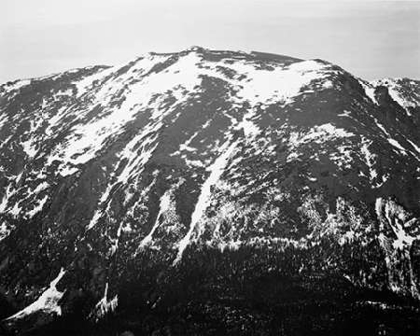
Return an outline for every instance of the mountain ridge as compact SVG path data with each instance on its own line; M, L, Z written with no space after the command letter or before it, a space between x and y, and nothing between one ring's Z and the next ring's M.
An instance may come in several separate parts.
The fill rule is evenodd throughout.
M4 81L0 83L1 86L27 80L31 80L44 79L49 77L53 77L60 74L68 72L76 72L85 69L101 67L105 68L120 67L118 64L101 64L97 65L89 65L82 67L71 68L66 70L54 72L47 75L37 76L33 76L9 80ZM319 58L309 59L304 59L293 57L284 54L280 54L273 52L269 52L252 50L250 51L238 50L229 52L234 53L258 57L258 55L265 57L269 60L271 56L274 59L288 59L297 61L312 60L328 63L328 61ZM147 52L139 55L132 60L135 60L149 56L158 55L162 56L180 54L191 51L212 52L217 52L221 53L226 52L226 50L218 49L212 49L199 46L192 46L190 47L178 52ZM415 81L419 81L420 79L403 76L401 77L383 77L365 81L372 84L387 80L394 81L404 80ZM127 64L127 62L122 62L120 66ZM362 80L362 77L356 77Z
M100 320L107 312L123 310L132 304L121 284L127 282L133 287L148 279L136 303L150 313L157 307L166 311L175 305L171 289L193 283L199 274L216 274L229 283L231 277L228 264L247 280L240 286L254 286L254 278L246 272L255 267L268 276L275 270L308 282L304 286L320 286L312 277L324 279L330 275L346 293L360 290L386 292L413 303L419 299L420 188L419 81L407 79L367 82L357 78L336 65L320 60L304 61L287 56L211 50L193 47L178 53L150 53L119 67L96 66L78 69L21 83L15 82L0 86L0 173L0 220L1 282L2 294L14 307L13 314L3 315L5 328L12 330L29 319L55 321L55 316L74 312L75 302L85 302L82 319ZM253 322L235 313L234 327ZM239 296L238 288L228 286L233 293L218 293L217 298ZM184 308L202 298L196 292ZM219 279L205 285L219 289ZM325 293L332 296L339 295L332 286ZM181 269L192 277L184 280ZM370 257L362 261L364 252Z

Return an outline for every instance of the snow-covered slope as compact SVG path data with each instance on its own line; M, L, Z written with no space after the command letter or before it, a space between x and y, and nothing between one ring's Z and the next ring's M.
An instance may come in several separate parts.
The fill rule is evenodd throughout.
M195 47L178 53L162 54L150 53L120 67L99 66L79 69L41 78L11 82L0 86L0 288L13 313L3 315L8 330L20 330L21 319L35 311L51 315L74 311L75 302L84 301L83 317L96 321L111 311L128 309L134 303L123 291L144 282L135 303L148 311L170 307L169 288L175 288L184 270L219 272L222 283L232 275L222 267L248 269L258 263L261 274L274 271L308 279L329 277L332 273L353 288L387 292L412 300L419 300L420 192L420 82L407 79L369 82L356 78L338 66L319 60L302 60L272 54L214 51ZM251 249L261 262L242 259ZM219 288L215 279L210 286Z

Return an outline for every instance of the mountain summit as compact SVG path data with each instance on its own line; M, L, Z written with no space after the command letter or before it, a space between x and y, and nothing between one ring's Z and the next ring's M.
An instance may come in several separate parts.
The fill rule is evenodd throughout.
M0 86L0 311L4 333L24 335L149 335L301 335L305 334L332 335L361 332L390 335L417 334L420 292L420 81L408 79L387 79L371 82L360 80L336 65L320 60L303 60L281 55L209 50L195 47L176 53L150 53L120 67L97 66L77 69L45 77L9 82Z

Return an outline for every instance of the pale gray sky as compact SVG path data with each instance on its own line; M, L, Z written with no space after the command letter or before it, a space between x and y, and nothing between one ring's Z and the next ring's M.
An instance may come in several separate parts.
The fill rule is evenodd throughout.
M150 51L177 51L196 45L211 48L249 51L254 50L284 54L307 59L320 58L336 63L358 76L368 79L387 77L403 77L420 78L420 1L338 1L222 0L1 0L0 9L0 83L10 80L44 75L77 67L99 64L116 64L128 61L143 53Z

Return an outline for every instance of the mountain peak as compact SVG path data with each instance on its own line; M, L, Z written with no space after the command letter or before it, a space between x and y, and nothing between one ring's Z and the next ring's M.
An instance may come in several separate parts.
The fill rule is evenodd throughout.
M358 315L362 302L371 314L380 314L370 303L379 298L382 306L401 304L401 315L410 316L419 297L420 157L418 82L407 80L369 83L328 62L260 52L249 53L192 48L173 53L151 53L120 66L82 68L32 80L17 81L0 86L0 307L7 307L2 314L4 328L22 333L37 325L65 321L72 316L95 323L109 320L124 331L127 325L136 326L138 334L149 334L177 321L183 325L180 334L205 334L213 322L236 334L262 326L295 334L296 326L276 322L279 315L294 321L297 309L311 321L321 302L330 319L321 327L339 331L348 312Z

